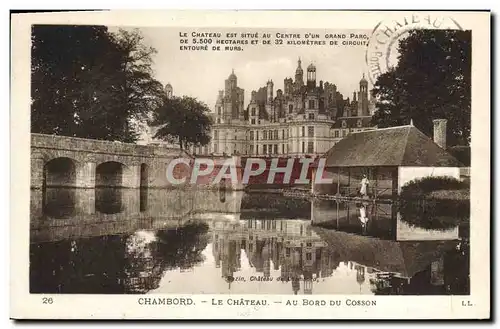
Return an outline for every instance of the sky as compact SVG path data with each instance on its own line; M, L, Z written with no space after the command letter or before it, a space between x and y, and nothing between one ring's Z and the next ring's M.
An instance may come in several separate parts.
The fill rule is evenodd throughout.
M317 83L321 80L336 84L338 90L346 97L352 97L352 92L359 89L359 81L367 70L365 59L366 46L302 46L285 45L281 46L269 45L245 46L243 51L236 52L194 51L180 51L180 33L186 32L191 40L192 32L221 32L224 36L227 32L246 33L270 33L274 36L278 33L319 33L323 40L323 35L331 33L353 33L369 35L370 31L366 30L309 30L245 29L241 28L235 29L195 29L181 28L149 27L139 29L144 37L144 44L154 47L158 52L154 56L153 69L158 80L165 85L169 82L173 87L174 95L179 96L185 95L195 97L207 104L213 112L219 89L224 89L224 82L231 73L233 69L238 79L238 87L245 89L245 108L249 102L251 91L264 86L268 80L273 80L275 94L277 89L283 89L283 80L287 77L294 77L298 58L301 57L305 80L307 66L312 62L316 67L316 77ZM110 27L110 31L117 31L116 27Z

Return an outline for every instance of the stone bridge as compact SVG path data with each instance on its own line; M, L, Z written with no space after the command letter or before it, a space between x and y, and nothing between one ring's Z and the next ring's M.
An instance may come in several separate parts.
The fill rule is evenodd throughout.
M138 188L144 187L159 188L166 188L173 185L167 181L166 172L167 166L173 159L181 157L187 158L192 165L194 161L193 157L180 149L157 146L141 145L53 135L31 134L31 189L39 189L49 187L69 187L84 188L107 187ZM174 171L174 177L184 176L189 177L190 171L187 166L177 165ZM224 162L222 158L215 161L220 164ZM230 186L237 190L235 186Z

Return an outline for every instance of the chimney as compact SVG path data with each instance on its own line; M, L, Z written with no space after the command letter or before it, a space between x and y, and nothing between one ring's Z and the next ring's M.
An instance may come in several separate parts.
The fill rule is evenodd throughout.
M444 149L446 149L447 145L446 145L447 119L445 119L435 119L433 120L434 126L434 142L439 146Z

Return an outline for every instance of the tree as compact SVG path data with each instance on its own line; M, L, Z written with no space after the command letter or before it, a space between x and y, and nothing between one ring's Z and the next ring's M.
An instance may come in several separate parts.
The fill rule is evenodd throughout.
M470 31L447 30L415 30L409 32L409 36L399 41L399 54L397 66L378 77L372 92L376 99L376 105L377 109L371 122L379 127L385 127L409 124L412 119L415 126L431 137L433 130L433 119L444 118L448 120L447 140L449 145L467 145L470 141L471 117L471 35Z
M161 84L153 78L151 66L155 50L144 46L142 37L138 31L120 31L115 34L109 32L106 26L55 26L35 25L32 30L32 89L31 126L32 132L109 140L117 140L129 142L135 141L138 137L134 124L143 119L147 112L158 106L161 100L162 88Z
M163 139L167 141L179 143L181 149L187 149L190 145L199 146L207 145L210 141L210 130L212 125L212 121L208 114L210 110L205 104L192 97L185 96L177 97L165 98L163 103L155 113L151 125L158 128L153 138Z

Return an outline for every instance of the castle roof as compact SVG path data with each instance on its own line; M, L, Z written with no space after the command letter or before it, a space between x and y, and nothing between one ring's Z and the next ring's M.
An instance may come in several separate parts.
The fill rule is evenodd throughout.
M361 127L369 127L370 125L371 120L372 116L355 116L351 117L341 117L337 119L333 125L333 128L341 129L341 128L345 129L350 128L359 128L358 123L359 120L361 120ZM345 122L345 126L343 126L343 122Z
M397 166L462 167L463 165L456 158L436 144L422 132L412 125L395 127L352 133L337 143L323 156L327 158L325 166L332 167L352 167Z

